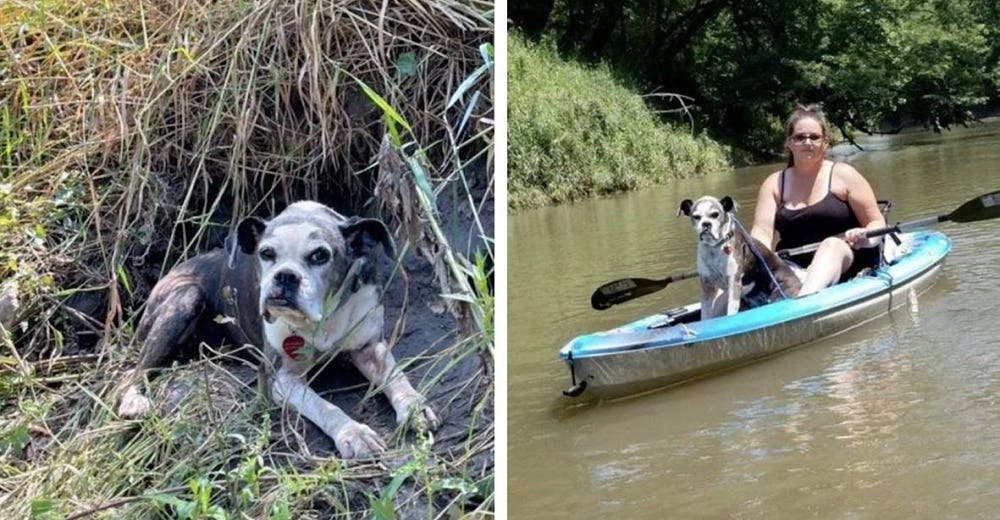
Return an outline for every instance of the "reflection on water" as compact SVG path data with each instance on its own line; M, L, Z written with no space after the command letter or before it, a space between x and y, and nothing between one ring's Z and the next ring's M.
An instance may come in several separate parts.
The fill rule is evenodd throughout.
M955 244L940 281L919 299L916 314L907 306L888 317L759 363L676 388L615 402L578 403L559 395L569 383L568 373L557 357L558 348L577 334L609 328L653 312L696 300L697 281L679 282L656 294L601 312L589 310L589 293L606 281L627 276L658 277L691 269L695 240L683 219L675 219L676 201L705 194L732 195L742 206L739 213L749 220L759 183L776 165L703 179L691 179L636 193L516 215L509 219L508 504L511 518L603 518L613 514L629 518L759 518L819 516L824 518L991 517L1000 507L1000 428L996 428L1000 407L1000 350L992 346L1000 331L995 302L1000 298L1000 272L994 259L1000 256L1000 221L941 226ZM938 135L925 133L875 138L847 159L867 176L879 196L895 200L890 222L947 213L972 196L1000 189L1000 123Z

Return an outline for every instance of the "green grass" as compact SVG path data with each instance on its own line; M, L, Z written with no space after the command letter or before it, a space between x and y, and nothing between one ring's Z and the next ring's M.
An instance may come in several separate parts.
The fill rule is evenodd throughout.
M211 1L0 0L0 303L11 286L20 305L0 322L0 518L286 518L491 516L493 508L493 297L476 295L485 278L484 266L449 243L437 202L451 194L453 207L466 211L491 251L491 232L477 217L492 192L470 189L492 181L492 5L482 0L391 3L379 10L363 3L314 0ZM159 403L178 379L192 390L181 406L141 421L125 421L115 415L117 381L138 355L134 327L155 277L183 259L218 245L230 224L249 214L271 214L288 202L305 198L335 201L357 213L381 217L393 229L400 249L422 257L406 266L422 276L418 294L398 305L427 309L432 301L451 311L450 328L399 365L409 367L414 385L445 411L447 426L430 437L396 430L389 454L377 460L343 461L322 442L315 452L304 423L263 397L257 384L228 374L237 362L219 355L173 369L151 385ZM376 425L391 410L362 396L353 413L368 412ZM395 342L404 335L406 320L402 315L385 330Z
M509 37L508 178L509 206L515 209L569 201L667 182L671 179L729 170L727 150L707 137L692 135L687 125L675 126L661 122L648 108L640 95L617 82L605 66L588 68L561 60L552 49L527 42L515 33Z
M187 388L187 394L176 408L134 423L118 420L97 392L86 391L108 383L96 375L81 377L80 385L39 392L39 400L23 400L19 405L21 421L0 434L0 448L5 456L0 468L0 480L11 497L26 497L25 501L10 501L2 508L16 517L49 518L73 518L74 514L110 518L274 518L346 516L359 513L350 495L370 492L381 478L377 464L344 464L334 459L307 457L288 450L296 445L295 440L283 438L283 426L271 422L270 402L224 369L218 359L212 359L171 371L153 384L153 394L163 400L178 388ZM435 462L426 448L404 447L389 456L401 456L431 467ZM44 471L30 471L31 459L44 453ZM57 439L56 444L32 454L30 448L44 443L46 436Z

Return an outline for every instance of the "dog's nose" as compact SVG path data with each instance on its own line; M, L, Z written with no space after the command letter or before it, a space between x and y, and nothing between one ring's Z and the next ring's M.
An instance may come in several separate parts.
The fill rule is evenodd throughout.
M293 290L298 288L299 282L300 280L297 274L289 271L281 271L276 273L274 278L276 285L287 290Z
M711 222L705 221L706 222L702 222L701 225L703 230L710 230L711 228Z

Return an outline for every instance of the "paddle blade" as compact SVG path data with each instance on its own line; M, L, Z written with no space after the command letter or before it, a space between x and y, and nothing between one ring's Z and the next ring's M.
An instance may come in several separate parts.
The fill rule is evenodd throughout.
M959 223L980 221L1000 217L1000 191L996 191L991 193L980 196L967 202L948 215L948 220Z
M659 280L654 280L639 278L627 278L607 283L599 287L593 294L591 298L591 306L596 310L604 310L614 305L640 297L660 290L670 283L671 279Z

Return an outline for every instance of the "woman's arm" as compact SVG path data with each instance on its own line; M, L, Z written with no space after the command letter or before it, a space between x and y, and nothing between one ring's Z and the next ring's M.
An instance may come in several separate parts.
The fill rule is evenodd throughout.
M863 229L851 230L845 234L845 240L853 247L872 247L880 243L881 237L866 240L863 235L864 231L885 227L886 223L877 203L876 197L869 183L856 169L849 165L843 165L837 170L840 177L846 185L847 191L847 200Z
M750 235L757 239L770 249L774 248L774 220L777 207L777 183L780 176L780 172L775 172L766 179L762 184L759 190L753 224Z

